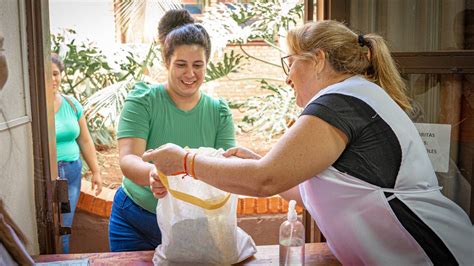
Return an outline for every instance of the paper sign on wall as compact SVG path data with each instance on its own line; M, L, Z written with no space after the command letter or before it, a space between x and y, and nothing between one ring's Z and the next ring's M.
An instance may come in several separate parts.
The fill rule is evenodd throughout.
M444 173L448 172L449 168L450 141L451 131L451 125L447 124L437 124L415 123L415 125L424 144L428 153L430 159L435 171Z

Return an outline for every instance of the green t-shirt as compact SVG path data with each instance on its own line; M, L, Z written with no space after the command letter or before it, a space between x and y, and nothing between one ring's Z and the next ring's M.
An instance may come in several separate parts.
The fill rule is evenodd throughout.
M68 162L78 160L80 157L80 149L78 144L76 141L80 134L79 120L83 113L83 108L79 102L72 97L68 96L63 96L59 109L55 114L56 145L57 153L57 161L66 161ZM68 98L74 105L77 111L75 111L70 104L64 97L68 97Z
M134 85L134 89L129 94L124 105L119 122L117 135L118 139L127 137L140 138L146 140L146 150L156 148L167 143L173 143L183 147L195 148L204 147L222 148L226 149L235 146L235 135L232 115L228 106L225 101L212 98L201 91L201 99L191 111L185 111L178 109L164 88L163 84L152 85L141 82ZM137 204L150 212L155 213L157 201L151 192L149 186L140 186L124 176L122 186L126 194Z

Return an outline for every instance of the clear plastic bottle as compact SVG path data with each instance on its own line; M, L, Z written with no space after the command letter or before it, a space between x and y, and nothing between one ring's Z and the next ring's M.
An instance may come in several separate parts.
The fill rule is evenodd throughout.
M288 213L287 217L287 221L283 222L280 227L279 238L279 259L280 265L304 265L304 260L305 232L303 224L297 219L297 214L295 209L296 203L293 199L289 203Z

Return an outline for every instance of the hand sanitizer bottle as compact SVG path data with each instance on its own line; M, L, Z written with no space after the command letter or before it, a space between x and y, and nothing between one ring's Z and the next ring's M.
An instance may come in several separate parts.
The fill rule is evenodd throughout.
M279 238L279 259L280 265L304 265L304 254L305 236L305 232L303 224L297 219L297 214L295 208L296 203L293 199L289 203L288 213L287 217L287 221L283 222L280 227Z

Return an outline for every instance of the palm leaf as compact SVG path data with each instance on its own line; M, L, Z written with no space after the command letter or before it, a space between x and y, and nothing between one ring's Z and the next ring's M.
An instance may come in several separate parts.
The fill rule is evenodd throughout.
M115 0L114 16L119 28L122 33L131 34L136 34L135 30L138 29L143 31L144 41L152 41L156 35L156 31L160 18L169 10L182 8L181 1L177 0L131 0L125 1Z
M102 118L102 124L98 127L103 127L114 126L122 108L126 97L128 93L134 85L134 79L128 79L115 83L96 92L84 101L84 109L88 111L85 114L88 121L92 121L98 117Z

